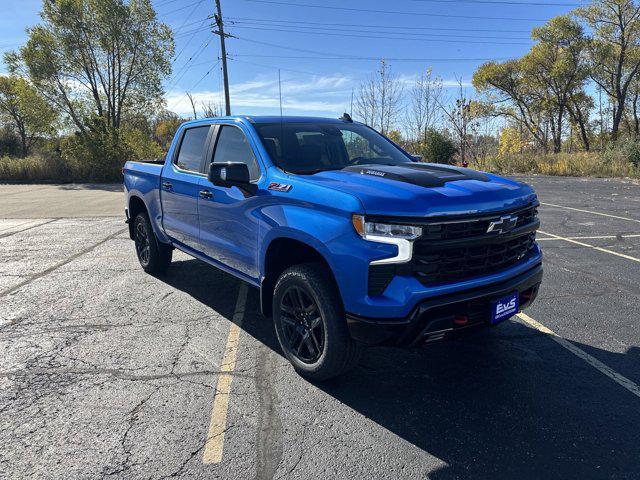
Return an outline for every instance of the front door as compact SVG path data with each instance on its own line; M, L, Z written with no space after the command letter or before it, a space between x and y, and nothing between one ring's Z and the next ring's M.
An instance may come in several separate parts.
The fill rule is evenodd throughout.
M163 227L168 236L174 241L200 251L199 236L198 207L199 183L202 177L201 168L205 153L210 125L189 128L184 131L171 163L163 169L161 181L161 199L163 215Z
M223 187L215 186L204 176L200 182L200 191L205 193L199 198L200 240L204 254L254 279L258 278L257 260L258 222L252 213L258 205L259 198L236 187ZM248 164L251 181L255 182L260 178L261 172L252 147L245 133L238 126L222 125L219 129L212 157L214 163L242 162Z

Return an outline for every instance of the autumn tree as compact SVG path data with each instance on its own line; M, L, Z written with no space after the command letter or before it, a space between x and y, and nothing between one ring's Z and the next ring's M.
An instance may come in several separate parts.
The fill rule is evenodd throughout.
M95 128L117 132L126 116L131 113L149 112L160 106L163 100L162 80L170 73L174 46L170 28L157 20L155 12L149 0L44 0L41 15L42 23L28 30L29 37L25 46L17 53L10 54L5 58L13 71L26 74L41 94L52 104L65 113L82 136L86 136Z
M546 149L547 145L544 127L545 106L544 101L544 96L531 85L519 60L510 60L505 62L489 62L480 66L473 76L473 85L479 93L486 95L487 110L491 115L505 117L512 119L529 131L539 145Z
M576 11L579 18L585 21L591 32L588 45L589 60L591 65L590 74L594 82L602 88L613 102L611 134L613 139L617 138L627 102L630 88L640 69L640 6L633 0L593 0L589 6L581 8Z
M26 157L29 153L34 142L39 138L55 132L57 114L44 100L37 91L26 79L15 76L0 76L0 118L4 124L10 126L12 130L16 132L20 140L21 156Z
M537 42L523 58L502 63L490 62L483 65L474 74L473 83L478 91L487 95L495 114L511 118L526 128L543 148L547 149L548 133L550 129L554 152L560 152L567 115L579 125L585 149L589 150L588 125L590 105L584 90L589 71L585 54L588 42L584 35L582 26L568 16L560 16L553 19L543 26L533 30L532 37Z
M532 34L533 39L538 42L520 61L524 73L532 88L540 93L542 102L549 115L548 119L555 153L560 152L562 145L562 139L566 116L571 114L575 122L580 123L585 149L590 149L586 132L583 97L585 83L589 72L585 54L587 42L581 25L567 16L557 16L541 27L533 29Z

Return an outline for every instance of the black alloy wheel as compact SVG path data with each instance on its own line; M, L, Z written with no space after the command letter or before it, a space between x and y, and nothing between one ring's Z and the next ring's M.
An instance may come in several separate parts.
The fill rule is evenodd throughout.
M318 306L312 296L300 286L294 285L287 288L281 298L280 307L280 317L282 321L284 338L289 351L301 361L307 364L312 364L318 361L324 351L325 337L325 329Z
M151 252L151 248L149 234L147 230L146 222L142 221L137 221L135 227L135 239L134 237L136 252L140 262L144 266L149 265L150 256Z

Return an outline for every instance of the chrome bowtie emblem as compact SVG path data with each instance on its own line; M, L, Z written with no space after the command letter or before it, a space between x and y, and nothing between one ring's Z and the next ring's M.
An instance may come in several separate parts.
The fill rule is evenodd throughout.
M518 218L517 216L512 216L502 216L499 220L490 222L487 233L494 232L501 234L506 233L512 230L516 226Z

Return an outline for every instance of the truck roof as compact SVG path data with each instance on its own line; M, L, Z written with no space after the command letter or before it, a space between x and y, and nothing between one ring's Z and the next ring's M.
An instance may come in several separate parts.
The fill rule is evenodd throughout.
M230 116L226 116L201 119L191 122L200 122L204 120L227 120L238 121L247 120L252 123L256 124L273 123L304 123L308 122L319 123L336 123L334 124L344 123L344 121L337 118L330 118L306 116L264 116L242 115L234 115Z

